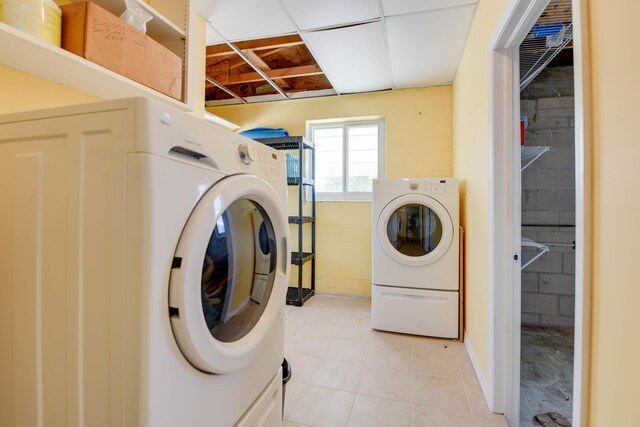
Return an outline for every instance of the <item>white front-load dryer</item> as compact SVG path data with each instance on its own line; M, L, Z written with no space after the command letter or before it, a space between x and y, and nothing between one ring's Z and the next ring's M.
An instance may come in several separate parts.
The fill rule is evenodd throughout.
M289 260L284 157L275 150L158 103L142 99L126 99L0 117L0 275L4 278L0 290L0 390L0 425L177 426L281 426L284 298L288 284Z
M404 333L439 337L457 338L459 334L459 210L458 180L454 178L424 178L420 179L377 179L373 183L372 224L372 328Z

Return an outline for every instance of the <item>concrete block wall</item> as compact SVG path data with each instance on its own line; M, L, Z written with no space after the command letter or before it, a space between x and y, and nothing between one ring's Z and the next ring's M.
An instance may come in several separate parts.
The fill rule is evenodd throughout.
M555 67L546 69L521 93L521 114L528 117L529 125L525 132L525 146L548 146L552 148L522 172L522 235L537 242L567 244L575 241L575 167L573 67ZM572 248L551 246L550 251L522 271L522 323L552 326L571 327L574 321L575 269L575 252ZM534 249L523 249L523 264L535 254Z
M522 324L568 327L572 327L574 323L575 277L575 251L570 247L557 247L551 246L549 252L539 258L522 271L521 279L522 287ZM527 227L523 226L522 231L524 236L538 242L547 243L572 243L575 238L575 227ZM534 256L537 251L531 248L523 248L523 264Z

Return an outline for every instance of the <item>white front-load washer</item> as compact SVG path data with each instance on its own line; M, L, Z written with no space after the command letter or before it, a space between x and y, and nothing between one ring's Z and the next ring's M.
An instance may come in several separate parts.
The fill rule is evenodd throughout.
M459 338L459 205L458 182L456 178L423 178L419 179L378 179L373 181L372 227L372 327L376 329L420 335L451 338Z
M284 157L275 150L159 103L137 98L0 116L0 347L0 425L175 426L281 426L283 317L290 262L286 208L286 183Z

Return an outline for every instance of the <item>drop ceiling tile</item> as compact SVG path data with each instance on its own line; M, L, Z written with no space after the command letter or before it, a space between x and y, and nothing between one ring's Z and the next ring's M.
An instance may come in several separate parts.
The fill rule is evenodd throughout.
M477 3L477 0L382 0L383 8L385 16L391 16L425 11L452 7L473 4Z
M290 19L278 0L217 0L212 8L207 20L222 36L231 41L245 40L294 33L297 29Z
M365 92L392 88L393 82L388 54L384 37L382 22L374 22L365 24L338 29L303 33L303 37L315 58L338 93Z
M448 83L453 80L473 17L475 5L467 6L393 17L385 19L394 81L396 88L400 88L437 85Z
M281 0L300 29L305 30L332 27L340 25L362 22L380 17L380 10L378 0Z

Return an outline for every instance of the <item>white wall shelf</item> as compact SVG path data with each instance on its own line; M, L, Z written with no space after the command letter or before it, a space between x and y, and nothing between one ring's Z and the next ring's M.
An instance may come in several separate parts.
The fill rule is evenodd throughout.
M0 22L0 64L98 97L106 99L140 96L151 98L167 103L179 109L186 111L191 110L186 104L118 74L83 58L29 34L8 25Z
M143 9L154 17L147 24L147 35L162 44L171 43L185 39L185 31L165 17L142 0L135 0ZM126 9L124 0L90 0L116 16L120 16ZM83 2L86 0L73 0L74 3Z

